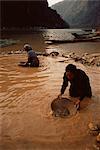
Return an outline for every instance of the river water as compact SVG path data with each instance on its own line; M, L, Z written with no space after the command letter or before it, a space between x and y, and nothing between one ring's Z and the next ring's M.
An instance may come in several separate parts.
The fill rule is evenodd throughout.
M35 51L42 51L42 52L48 49L50 50L48 51L52 51L54 50L59 52L60 53L69 54L67 53L74 52L80 54L87 53L91 53L100 52L100 42L85 42L73 43L57 44L53 44L51 45L45 44L45 40L48 39L66 40L72 40L74 38L72 34L70 34L75 32L79 33L83 33L85 32L79 29L59 29L51 29L45 30L47 29L39 31L36 32L36 31L29 33L20 34L18 31L18 33L14 32L10 32L6 34L3 34L2 37L4 39L8 39L8 40L12 39L19 42L15 45L12 45L8 47L0 48L0 52L20 50L23 47L24 43L30 43Z
M18 66L19 61L26 61L27 57L26 54L10 54L12 55L5 54L1 54L0 57L0 150L62 150L66 149L71 150L79 150L92 149L93 144L95 144L95 137L91 136L88 132L88 124L91 122L95 122L100 123L100 116L99 118L100 110L100 84L99 80L100 74L100 69L97 67L93 67L83 66L82 64L76 63L71 60L62 64L59 60L63 59L60 57L52 57L38 56L40 61L40 68L23 68ZM73 63L83 70L88 74L92 88L93 94L92 100L88 99L84 100L81 105L82 110L74 115L68 118L54 118L51 114L51 104L52 100L56 98L60 91L62 80L63 75L65 67L68 63ZM100 42L79 43L54 45L49 45L44 43L44 37L49 37L55 36L61 38L63 34L66 38L66 34L68 35L67 38L72 38L69 32L66 33L65 30L58 32L58 30L47 30L44 32L39 32L23 34L15 34L11 33L3 36L4 39L9 39L20 40L17 44L1 48L0 49L1 52L15 51L21 49L22 49L24 43L30 43L35 50L41 52L47 51L50 52L55 50L61 53L67 54L74 51L74 52L79 54L88 53L98 53L100 48ZM67 88L64 95L65 97L69 97L68 90Z

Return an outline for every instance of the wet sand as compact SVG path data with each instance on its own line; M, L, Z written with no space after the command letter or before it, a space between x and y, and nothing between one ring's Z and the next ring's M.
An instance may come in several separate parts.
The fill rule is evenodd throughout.
M71 60L61 63L62 58L60 57L52 58L54 57L47 57L39 56L40 61L41 65L39 68L23 68L16 65L21 61L26 61L26 54L13 54L11 55L3 55L5 56L0 55L0 150L62 150L92 150L94 145L96 141L96 137L89 134L88 124L91 122L95 123L100 124L100 67L94 66L87 66L75 61ZM80 112L79 112L74 115L67 118L61 118L53 117L50 112L51 112L51 102L58 96L61 87L63 74L65 69L65 67L68 63L72 63L86 72L90 79L93 95L92 99L85 98L81 104L81 108ZM68 89L67 87L64 96L69 98Z

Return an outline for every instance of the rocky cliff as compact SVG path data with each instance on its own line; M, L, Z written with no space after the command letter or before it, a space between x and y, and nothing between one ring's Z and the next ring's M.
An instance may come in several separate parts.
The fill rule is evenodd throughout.
M52 8L58 12L66 22L67 20L69 24L71 27L77 28L75 27L81 28L81 27L85 28L90 27L94 28L96 27L100 27L100 0L65 0L52 6Z
M47 0L41 0L25 1L19 1L15 0L11 1L6 0L2 0L1 3L1 25L2 29L4 27L12 28L10 27L25 27L25 28L37 26L36 27L57 28L69 28L69 25L61 18L59 14L57 14L56 10L54 10L48 7L48 3Z

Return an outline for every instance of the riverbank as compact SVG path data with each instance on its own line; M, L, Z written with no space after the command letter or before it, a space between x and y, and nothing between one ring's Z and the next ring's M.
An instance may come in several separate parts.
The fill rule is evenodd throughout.
M50 56L54 58L55 57L59 56L61 60L58 61L61 62L67 62L72 59L73 60L76 62L78 62L85 65L91 66L95 66L100 67L100 53L95 53L91 54L85 53L81 55L79 55L73 52L68 54L69 55L61 54L57 51L51 50L53 51L48 52L50 51L41 52L37 52L35 53L39 56L45 56L49 57ZM17 55L19 54L20 55L25 55L26 53L25 51L21 50L16 50L18 51L14 51L2 52L0 53L0 57L5 56L14 55L18 54Z

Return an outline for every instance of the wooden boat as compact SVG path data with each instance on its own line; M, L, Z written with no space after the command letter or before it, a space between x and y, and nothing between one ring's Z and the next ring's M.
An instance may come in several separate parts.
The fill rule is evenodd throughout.
M46 40L46 42L44 43L49 44L56 44L57 42L57 44L70 43L83 42L94 42L99 40L100 42L100 35L99 37L85 38L80 39L76 38L73 40L60 40L50 39Z

